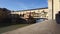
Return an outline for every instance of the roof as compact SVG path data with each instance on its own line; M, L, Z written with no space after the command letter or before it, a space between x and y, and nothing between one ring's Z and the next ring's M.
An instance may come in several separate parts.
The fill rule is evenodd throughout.
M15 12L26 11L36 10L47 9L48 9L48 7L44 7L46 8L37 8L33 9L21 10Z

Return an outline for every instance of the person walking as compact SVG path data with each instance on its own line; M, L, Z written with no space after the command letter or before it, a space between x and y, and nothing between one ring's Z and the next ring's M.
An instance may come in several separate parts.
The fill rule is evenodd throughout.
M56 20L57 24L60 24L60 10L56 15Z

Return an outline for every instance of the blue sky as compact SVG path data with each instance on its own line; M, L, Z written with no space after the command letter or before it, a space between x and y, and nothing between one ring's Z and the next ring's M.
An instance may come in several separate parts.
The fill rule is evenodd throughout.
M41 8L48 7L48 2L47 1L49 0L0 0L0 8L6 8L10 10L24 10L28 9Z

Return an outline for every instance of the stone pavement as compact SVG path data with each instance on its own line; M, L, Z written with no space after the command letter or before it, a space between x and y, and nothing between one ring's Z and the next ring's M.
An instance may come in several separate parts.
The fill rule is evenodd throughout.
M58 24L54 21L56 20L47 20L49 21L45 21L40 23L32 24L32 25L21 28L11 31L9 31L1 34L60 34L60 24Z

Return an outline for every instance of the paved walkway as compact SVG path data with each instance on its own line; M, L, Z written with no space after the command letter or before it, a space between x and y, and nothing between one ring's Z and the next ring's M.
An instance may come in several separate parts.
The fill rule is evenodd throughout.
M58 24L54 21L56 20L47 20L49 21L45 21L40 23L33 24L29 26L21 28L11 31L9 31L1 34L60 34L60 24Z

